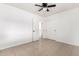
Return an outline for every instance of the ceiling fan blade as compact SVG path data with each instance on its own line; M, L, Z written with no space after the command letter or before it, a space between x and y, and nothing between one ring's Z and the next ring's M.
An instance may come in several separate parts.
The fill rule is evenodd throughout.
M42 8L37 11L39 11L43 10L43 8Z
M47 9L47 12L49 12L49 9Z
M43 7L40 5L35 4L35 6L36 6Z
M47 7L55 7L57 5L50 5Z

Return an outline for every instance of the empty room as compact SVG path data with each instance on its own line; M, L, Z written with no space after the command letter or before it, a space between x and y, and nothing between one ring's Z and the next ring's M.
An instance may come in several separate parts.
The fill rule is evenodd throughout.
M0 3L0 56L79 56L79 3Z

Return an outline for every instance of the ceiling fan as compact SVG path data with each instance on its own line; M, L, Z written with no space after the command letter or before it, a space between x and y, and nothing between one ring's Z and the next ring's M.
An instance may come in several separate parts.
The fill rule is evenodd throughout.
M56 7L56 4L50 5L47 4L49 3L42 3L42 5L35 4L35 6L41 7L42 8L37 11L41 11L45 9L48 13L49 11L49 9L47 8Z

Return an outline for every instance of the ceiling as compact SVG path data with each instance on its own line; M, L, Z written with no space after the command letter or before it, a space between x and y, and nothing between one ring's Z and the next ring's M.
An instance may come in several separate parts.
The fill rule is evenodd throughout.
M41 5L41 3L5 3L8 5L19 8L20 9L22 9L29 12L40 15L41 16L46 16L44 17L48 16L53 15L53 14L62 12L67 10L71 10L70 9L79 7L79 3L48 3L49 5L54 4L56 4L56 7L49 8L50 12L42 11L38 12L38 10L41 8L33 5L37 4Z

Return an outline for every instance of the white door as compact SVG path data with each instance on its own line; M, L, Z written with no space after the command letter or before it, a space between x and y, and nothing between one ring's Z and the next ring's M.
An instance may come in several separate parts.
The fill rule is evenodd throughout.
M39 19L34 18L32 22L32 24L33 28L32 26L33 30L32 28L33 32L32 34L33 36L33 41L39 40L41 36L41 24L39 20Z
M56 20L51 21L53 22L49 21L51 22L47 22L47 32L46 35L47 33L47 38L52 39L56 39Z

